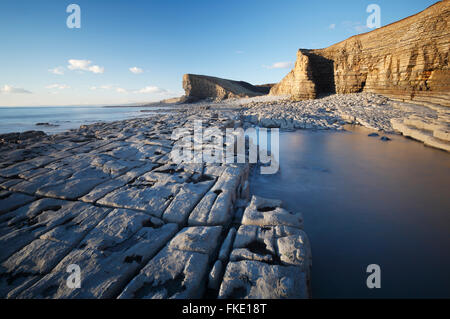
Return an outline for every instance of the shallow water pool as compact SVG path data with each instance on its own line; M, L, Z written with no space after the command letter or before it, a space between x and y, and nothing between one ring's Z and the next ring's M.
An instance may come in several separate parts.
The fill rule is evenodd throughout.
M313 260L312 285L313 298L333 298L362 297L366 298L446 297L450 296L450 153L426 147L421 143L396 135L388 135L392 140L384 143L379 137L368 137L371 131L358 127L349 127L347 132L316 131L280 132L280 171L274 175L261 175L256 171L251 177L251 192L257 195L284 200L284 206L293 211L301 211L304 216L305 229L311 241ZM367 276L366 267L370 264L378 264L381 268L381 289L368 289L366 283Z

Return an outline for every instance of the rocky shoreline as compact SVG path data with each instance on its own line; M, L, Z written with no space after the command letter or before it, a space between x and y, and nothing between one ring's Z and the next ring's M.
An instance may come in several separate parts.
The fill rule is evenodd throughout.
M327 130L343 130L345 125L350 124L358 125L387 134L400 134L424 143L425 145L450 152L450 111L448 107L430 104L424 105L390 99L384 96L372 93L353 93L351 94L334 94L315 99L300 101L293 101L287 96L264 96L252 98L222 101L217 103L218 107L226 108L233 107L241 116L245 127L252 125L289 131L300 129Z
M0 147L0 238L2 248L0 255L0 297L5 298L305 298L310 297L311 252L300 213L291 213L281 208L281 202L249 196L248 174L251 168L249 164L172 163L169 154L176 141L170 138L175 128L189 127L196 120L201 119L205 128L211 126L222 128L241 126L240 115L233 111L216 109L200 104L194 107L177 108L171 113L153 117L87 125L61 134L47 135L32 132L2 136ZM66 283L70 264L81 267L81 288L72 289Z
M310 298L311 252L301 213L286 211L279 200L251 197L248 176L254 164L173 163L168 155L179 141L171 138L173 130L184 127L192 131L192 123L201 119L204 127L234 128L258 126L293 130L297 129L340 130L348 123L360 124L387 134L397 130L400 122L408 127L415 125L448 146L448 111L394 101L371 92L345 95L332 95L315 100L293 102L283 97L263 96L251 98L177 105L170 114L106 123L97 123L59 134L47 135L40 133L11 133L0 137L0 241L3 247L0 256L0 297L6 298ZM79 289L69 288L66 284L68 265L79 264L83 280Z

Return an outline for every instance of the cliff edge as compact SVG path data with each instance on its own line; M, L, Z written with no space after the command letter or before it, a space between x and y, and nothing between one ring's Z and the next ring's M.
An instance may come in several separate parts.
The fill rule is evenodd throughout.
M357 35L324 49L300 49L297 54L297 59L294 69L279 83L271 88L270 95L291 95L292 99L299 100L315 98L319 93L353 93L362 91L382 94L389 97L405 101L412 101L450 106L450 64L449 60L450 40L450 0L440 1L417 14L367 33Z
M208 98L213 98L217 100L221 100L229 98L234 98L251 97L268 94L271 87L271 85L264 85L256 86L243 81L237 81L202 75L188 74L183 75L183 88L185 91L185 95L187 99L193 101Z

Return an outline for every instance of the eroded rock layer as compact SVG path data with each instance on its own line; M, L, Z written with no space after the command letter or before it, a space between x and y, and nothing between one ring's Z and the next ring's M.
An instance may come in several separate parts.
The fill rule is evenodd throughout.
M343 93L352 93L364 91L382 94L397 99L450 106L450 64L449 60L450 40L450 0L439 1L422 12L373 31L355 36L324 49L318 49L312 50L300 49L297 54L297 59L294 69L278 84L271 89L270 94L275 95L290 94L294 100L315 98L320 92Z
M270 85L255 86L249 83L242 81L236 81L214 77L201 75L189 74L185 74L183 77L183 87L185 91L185 96L190 99L195 100L210 98L221 100L229 98L252 97L269 93Z

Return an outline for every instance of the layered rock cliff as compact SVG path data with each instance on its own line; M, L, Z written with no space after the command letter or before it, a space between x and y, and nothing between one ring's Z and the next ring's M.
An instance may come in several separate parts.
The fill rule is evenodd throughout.
M312 50L300 49L297 54L297 59L294 69L279 83L271 89L270 94L275 95L290 94L294 100L315 98L320 92L341 93L370 92L382 94L396 99L438 104L450 106L450 64L449 60L450 40L450 0L446 0L438 2L420 13L370 32L354 36L348 39L324 49L318 49Z
M209 98L213 98L219 100L229 98L252 97L260 95L268 94L271 87L271 85L267 85L255 86L249 83L242 81L236 81L214 77L201 75L189 74L185 74L183 77L183 87L185 91L185 96L191 100Z

